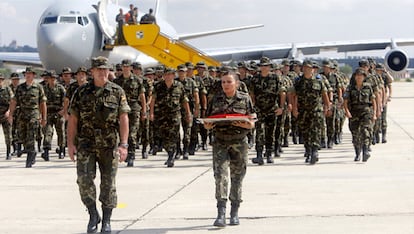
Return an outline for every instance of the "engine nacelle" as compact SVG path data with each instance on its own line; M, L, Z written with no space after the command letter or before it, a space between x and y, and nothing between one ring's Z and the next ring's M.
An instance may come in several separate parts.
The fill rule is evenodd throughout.
M385 65L391 70L395 72L399 72L403 71L407 68L409 64L409 60L407 55L404 51L397 49L391 49L385 56Z

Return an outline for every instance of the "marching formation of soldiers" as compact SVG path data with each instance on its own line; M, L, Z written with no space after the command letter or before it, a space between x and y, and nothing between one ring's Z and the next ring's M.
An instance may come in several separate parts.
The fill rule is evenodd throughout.
M165 165L172 168L176 159L187 160L199 150L207 150L208 144L214 143L214 131L208 131L196 119L205 118L208 104L216 94L222 92L220 77L227 71L237 72L240 82L237 90L250 95L257 117L254 129L250 130L247 138L250 149L255 145L256 157L251 160L255 164L274 163L274 157L280 157L284 147L289 147L289 135L293 144L304 144L306 162L312 164L318 162L318 150L325 148L331 149L342 141L342 130L346 117L350 118L349 125L352 135L356 154L355 161L359 161L361 152L363 161L368 160L371 145L381 142L386 143L387 126L386 117L387 103L391 98L392 91L391 87L392 79L383 64L378 64L372 60L360 60L359 67L350 78L341 72L336 61L325 60L320 64L313 61L283 60L279 65L273 62L264 56L258 63L245 61L237 63L237 67L224 66L220 67L207 66L202 60L195 65L190 62L180 65L175 69L161 66L143 69L142 64L125 59L115 66L109 76L110 80L124 89L131 110L128 114L129 120L128 154L126 161L128 167L133 167L137 148L141 148L141 159L146 159L164 149L169 154ZM32 67L27 67L23 73L26 82L20 82L18 73L14 73L10 75L11 82L10 86L3 85L5 77L0 74L0 121L2 125L7 148L6 159L10 160L14 156L20 157L23 153L27 153L26 167L31 167L35 162L37 152L42 152L40 157L49 162L49 153L52 148L52 138L55 130L57 134L57 152L59 159L65 158L67 118L71 99L77 88L91 81L89 70L81 66L74 72L69 68L64 68L59 76L55 71L45 71L40 75L43 80L39 84L34 81L36 74Z

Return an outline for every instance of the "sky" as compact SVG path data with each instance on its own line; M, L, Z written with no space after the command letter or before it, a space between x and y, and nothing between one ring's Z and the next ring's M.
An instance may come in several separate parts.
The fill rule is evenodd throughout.
M208 37L201 39L189 40L190 44L200 48L212 48L293 43L375 39L404 38L414 38L414 0L291 0L169 0L168 7L168 19L180 34L255 24L265 24L263 28ZM0 45L8 45L13 39L17 40L18 45L28 45L36 47L36 26L42 13L54 0L0 0ZM155 5L155 0L143 0L135 1L119 0L120 4L127 6L131 2L145 12ZM404 47L410 57L414 57L414 47Z

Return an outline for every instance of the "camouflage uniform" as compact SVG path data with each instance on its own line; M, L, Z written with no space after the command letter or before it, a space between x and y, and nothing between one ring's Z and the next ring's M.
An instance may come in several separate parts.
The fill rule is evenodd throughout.
M372 90L371 86L368 82L364 82L361 89L357 89L356 85L352 83L348 86L344 95L344 99L347 100L347 105L350 112L352 116L349 120L349 128L352 134L352 140L357 156L355 160L359 160L359 155L362 148L365 152L369 146L371 140L372 124L373 111L372 106L372 100L375 99L374 91ZM366 158L366 151L364 154Z
M11 128L12 126L12 145L14 149L12 155L17 155L19 158L21 155L21 137L19 137L18 122L19 118L18 118L20 111L20 107L17 105L13 114L13 122ZM20 80L20 78L18 74L16 73L12 73L11 75L11 79L14 80ZM13 96L16 92L17 86L14 86L13 84L9 87L11 87L13 94Z
M187 103L188 101L184 87L180 82L174 80L172 85L169 89L164 81L157 82L154 86L152 100L154 103L154 108L153 112L154 116L154 132L156 133L157 137L162 137L163 147L167 152L169 156L169 161L174 159L171 159L176 151L177 140L179 136L179 131L181 120L181 114L182 104ZM173 166L173 160L172 163L169 167Z
M145 100L141 100L140 96L145 92L145 90L141 79L140 79L131 73L131 76L128 78L126 78L122 75L114 80L114 83L118 84L122 88L124 89L127 100L131 110L128 115L129 121L128 152L128 156L126 160L129 166L133 166L133 162L135 158L135 152L137 144L137 137L141 116L141 102L145 102Z
M196 121L196 118L200 116L194 116L192 125L191 130L190 143L189 152L190 150L190 155L193 155L194 153L198 148L197 148L199 144L198 139L198 125ZM197 87L199 92L198 93L199 95L200 105L204 105L202 104L203 100L203 95L204 97L207 95L207 91L204 85L203 80L200 76L193 76L195 77L190 77L194 80L196 87ZM206 142L202 142L203 144L203 146L205 146L204 143Z
M142 149L142 156L143 158L147 158L147 148L150 144L152 149L152 140L151 142L152 136L150 139L150 125L149 118L144 118L146 119L141 119L139 131L139 138L141 139ZM153 86L152 81L150 81L147 77L143 77L142 80L145 91L146 102L148 103L149 100L152 95ZM149 107L147 104L147 111L146 115L148 115L149 111Z
M44 129L44 137L43 146L44 152L41 156L48 162L48 151L51 150L51 146L53 134L53 127L55 127L58 138L58 144L60 151L64 151L63 150L65 146L64 129L63 130L64 124L64 120L59 112L63 110L63 102L65 95L65 88L61 85L56 83L53 88L48 85L44 86L44 91L47 98L47 123ZM62 158L60 154L60 158Z
M248 157L248 146L246 137L250 130L230 125L227 123L217 123L214 129L214 135L215 139L213 145L213 166L215 182L215 197L217 201L217 206L224 218L223 210L226 206L227 199L230 199L232 207L232 217L234 214L236 210L236 216L239 205L242 201L242 183L246 172ZM214 96L208 107L207 116L219 114L230 114L234 113L250 115L254 113L252 102L248 94L236 91L235 96L227 98L223 91ZM228 188L229 178L231 181L230 194ZM230 179L229 176L229 167L230 169Z
M27 153L26 167L31 167L35 162L36 153L35 148L35 143L39 130L41 127L39 123L40 115L40 104L47 101L44 91L43 87L39 84L34 83L29 86L25 83L20 84L17 88L14 98L16 102L16 106L20 106L20 111L18 123L19 134L22 138L22 142ZM32 72L30 69L26 69L26 72Z
M299 129L303 135L304 144L306 152L307 162L311 156L311 163L316 163L317 157L317 151L320 145L321 139L320 131L323 117L322 94L327 92L327 89L321 78L317 78L314 74L311 78L306 78L302 75L297 77L292 88L292 92L297 95L298 123ZM309 62L306 65L304 61L304 65L309 66Z
M2 126L7 150L6 155L6 159L10 160L11 149L10 149L12 137L11 132L11 127L5 115L7 111L9 111L10 102L14 95L11 88L2 84L0 87L0 123ZM4 79L3 75L1 73L0 75L0 79Z
M276 126L276 116L275 111L279 108L279 97L280 93L286 91L277 75L271 73L266 77L262 77L260 74L254 77L251 81L251 86L249 90L254 96L254 102L255 108L257 112L258 120L256 123L256 144L257 158L254 160L257 160L259 164L262 164L262 155L264 147L265 145L266 149L266 157L268 158L268 162L272 163L273 160L271 159L274 140L274 134Z
M104 87L96 87L92 81L91 81L77 89L72 98L69 113L78 119L76 140L77 154L77 180L82 202L88 207L95 205L96 195L96 188L94 182L96 175L96 163L98 163L101 175L101 182L99 199L102 203L102 208L115 208L117 204L117 199L115 181L118 165L117 149L119 140L119 115L130 111L123 89L117 85L108 81Z
M387 129L387 109L388 103L387 105L388 100L386 100L384 101L385 105L384 104L382 112L381 117L381 124L380 124L382 136L382 143L386 143L387 141L386 137ZM392 81L388 74L383 72L382 76L380 77L383 79L384 85L384 89L385 93L384 97L388 99L390 96L389 90L391 86ZM382 68L383 64L378 67Z

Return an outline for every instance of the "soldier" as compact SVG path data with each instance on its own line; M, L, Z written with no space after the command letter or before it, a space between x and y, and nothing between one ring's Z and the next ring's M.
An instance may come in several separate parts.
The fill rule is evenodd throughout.
M186 119L189 124L193 120L191 115L187 97L183 85L179 82L175 80L175 70L171 68L166 68L164 76L164 80L159 82L154 85L153 95L150 107L150 121L154 121L154 125L157 126L157 134L163 137L163 146L168 154L168 160L164 163L169 167L174 167L174 156L176 149L176 145L179 134L179 130L181 115L181 108L184 108L186 113ZM155 151L156 145L154 149Z
M376 120L376 110L377 106L375 100L375 96L370 84L364 81L367 76L366 71L360 68L355 71L354 75L355 82L353 82L348 86L344 96L344 103L345 113L349 120L349 127L352 134L352 140L355 150L356 155L354 161L359 161L360 159L361 149L363 153L363 162L366 162L370 156L368 149L370 143L372 123L371 122Z
M12 127L12 141L13 151L12 156L18 155L16 156L21 157L22 153L21 148L22 144L21 141L21 137L19 137L18 122L18 117L20 112L20 108L21 107L17 106L14 112ZM11 82L11 87L13 94L15 94L17 88L20 83L20 78L18 74L13 72L10 76Z
M63 85L66 91L68 89L70 85L73 81L72 82L73 73L71 69L72 68L66 67L65 66L62 70L61 76L62 80L61 81L61 85Z
M126 159L128 148L128 112L130 111L125 94L122 88L108 80L109 70L110 65L107 58L103 57L92 58L92 72L93 80L78 88L73 97L70 106L68 124L68 135L67 142L69 155L72 161L76 160L77 172L77 181L82 202L88 209L90 217L87 227L87 233L95 233L100 222L101 218L96 207L96 189L94 181L96 174L97 163L98 163L101 176L100 193L99 199L102 204L103 216L101 233L111 233L111 228L110 221L112 213L112 209L117 206L117 197L115 183L115 178L117 173L118 161L122 162Z
M150 146L150 150L147 152L150 154L155 155L157 154L157 150L155 150L156 140L154 136L155 129L154 122L149 120L149 117L148 120L148 132L146 136L144 131L143 134L147 137L148 141L147 141ZM150 108L149 107L152 100L152 95L155 83L157 83L155 76L155 72L153 68L146 68L145 71L144 75L148 82L151 88L151 94L148 100L147 99L148 107L148 116Z
M392 76L388 73L390 72L386 71L384 65L380 63L376 65L376 70L377 74L383 81L384 85L383 104L383 108L382 113L380 118L381 122L380 123L382 138L382 143L386 143L387 141L386 135L387 133L387 118L386 120L387 114L387 108L388 104L391 100L392 90L392 80L393 82Z
M16 106L20 106L19 125L20 135L23 141L24 147L27 153L26 168L30 168L35 162L36 155L35 146L35 142L37 133L37 129L39 129L39 123L43 128L46 124L47 118L46 97L42 86L33 82L36 74L32 66L28 66L23 73L25 77L25 82L19 85L14 96L11 101L10 107L9 122L13 123L13 117Z
M132 72L131 61L128 59L124 59L121 63L123 72L121 76L114 80L114 82L124 89L127 100L130 107L131 111L128 115L129 122L128 151L128 155L126 161L128 167L133 167L135 158L135 152L137 144L137 137L140 121L142 119L146 119L146 105L145 90L141 79L138 79Z
M217 123L217 124L206 122L204 124L205 128L210 130L214 128L214 134L215 140L213 144L213 166L216 189L215 195L217 203L218 214L213 226L223 227L227 225L225 217L228 194L229 168L230 172L231 184L229 198L231 202L230 225L239 225L238 209L242 200L242 182L246 173L246 169L248 158L248 146L246 137L250 129L254 129L254 123L251 119L250 121L235 121L230 123ZM219 114L244 114L255 118L252 102L248 94L236 90L239 82L237 75L231 72L226 74L221 78L222 84L222 91L216 94L208 105L207 116Z
M150 134L152 134L152 132L150 132L150 122L148 117L149 113L149 106L151 102L152 96L153 86L154 72L151 68L151 70L147 70L143 78L142 79L145 91L146 104L146 108L147 112L145 113L146 117L145 119L140 118L142 119L141 120L139 131L139 136L141 140L142 148L142 158L147 160L148 156L147 148L149 144L152 150L152 140L151 142L152 136L150 139ZM135 70L137 69L134 69L134 72L136 75Z
M86 68L82 66L78 68L75 74L76 82L71 83L65 94L64 102L63 115L67 121L68 115L68 110L70 101L73 95L78 88L83 85L87 83L87 74L88 72Z
M11 88L7 86L3 83L5 79L4 75L0 72L0 123L2 126L5 140L6 148L6 160L11 160L11 142L12 138L11 131L11 126L9 122L8 123L8 118L10 113L9 109L10 105L10 102L14 95Z
M188 104L191 112L194 116L198 116L200 108L199 107L200 103L199 98L199 92L194 80L190 78L186 77L186 73L187 69L185 65L186 64L182 64L177 67L178 73L178 77L175 79L178 81L184 86L185 94L189 100ZM181 124L183 131L183 148L181 153L181 147L180 137L178 138L177 149L175 159L179 159L182 152L183 155L183 159L186 160L188 159L189 153L190 136L192 127L192 124L198 124L194 122L188 123L185 119L181 119ZM181 109L181 116L185 116L185 109Z
M49 76L48 83L44 88L44 91L47 98L47 123L44 129L43 154L42 152L41 156L45 161L49 161L49 150L51 150L51 145L53 134L53 127L55 128L58 137L59 155L59 159L63 159L65 155L65 148L64 131L63 127L64 121L62 116L64 112L62 112L64 104L65 91L64 87L56 82L56 78L58 77L54 71L50 71L48 75Z
M262 156L264 147L266 147L265 155L267 159L267 163L273 163L272 153L274 141L274 136L276 120L276 117L283 113L286 95L286 90L279 81L280 80L275 74L271 73L271 64L270 59L266 57L262 57L260 60L260 68L261 72L251 80L251 88L249 89L251 97L257 112L258 120L256 123L256 149L257 157L252 159L252 162L256 164L262 165L264 164Z
M298 125L303 135L304 141L306 162L309 162L314 165L318 160L318 150L321 140L320 130L324 111L329 111L330 105L327 93L327 89L321 78L317 78L313 72L313 64L310 60L305 60L302 66L303 70L303 74L296 78L291 90L293 101L292 99L293 108L292 112L294 116L298 118ZM323 100L325 108L321 105Z
M336 124L337 112L337 105L342 105L343 101L342 95L343 85L340 79L333 71L334 67L332 63L327 60L322 61L323 71L321 74L325 76L329 82L332 89L332 96L329 97L332 104L331 115L326 116L326 122L327 148L332 148L334 142L336 130L335 128Z

